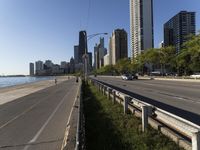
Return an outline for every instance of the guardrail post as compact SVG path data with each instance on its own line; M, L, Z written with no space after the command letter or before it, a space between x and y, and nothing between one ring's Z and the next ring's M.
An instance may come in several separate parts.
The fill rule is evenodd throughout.
M195 133L192 133L192 150L200 150L200 131L199 131Z
M102 94L106 95L106 89L107 89L105 85L104 88L104 93Z
M148 116L152 116L154 110L152 106L142 106L142 131L144 132L146 129L148 125Z
M112 89L110 88L108 88L108 98L110 101Z
M125 96L124 101L124 113L125 115L128 111L128 105L129 97L127 96Z
M98 90L100 93L100 84L98 82Z
M109 87L107 87L107 97L109 100Z
M116 92L117 91L113 90L113 104L115 104L116 100Z
M102 85L101 88L101 93L104 94L104 85Z
M144 133L148 125L148 106L142 106L142 130Z
M102 89L102 85L100 84L99 84L100 87L98 88L101 90L99 90L101 94Z

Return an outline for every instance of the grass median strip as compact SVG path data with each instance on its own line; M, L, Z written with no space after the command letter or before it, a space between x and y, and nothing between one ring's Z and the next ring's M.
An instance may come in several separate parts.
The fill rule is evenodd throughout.
M122 106L118 104L113 105L111 101L109 101L106 97L99 93L95 87L91 85L83 85L83 97L85 118L86 146L86 150L177 150L181 149L172 141L163 135L159 132L149 127L148 131L144 133L141 130L141 120L135 117L131 114L124 115Z

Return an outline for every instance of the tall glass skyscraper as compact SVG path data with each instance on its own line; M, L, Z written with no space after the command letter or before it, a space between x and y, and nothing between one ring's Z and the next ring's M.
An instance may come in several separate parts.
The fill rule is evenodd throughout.
M87 44L87 35L86 31L80 31L79 34L79 48L78 53L79 51L78 56L78 63L82 63L83 62L83 58L82 58L85 53L87 54L88 53Z
M195 35L196 28L195 17L195 12L193 12L181 11L164 24L164 46L175 46L177 54L178 53L179 53L182 47L182 44L187 41L187 36L191 34L194 35Z
M132 59L133 59L139 55L137 54L141 54L144 50L155 47L154 46L153 29L153 4L152 0L130 0L130 25L131 41Z

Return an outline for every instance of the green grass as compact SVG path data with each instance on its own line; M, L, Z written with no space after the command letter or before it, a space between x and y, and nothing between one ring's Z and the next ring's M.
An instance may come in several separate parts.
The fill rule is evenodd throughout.
M83 85L83 96L84 110L86 122L85 121L86 139L86 149L89 150L179 150L180 148L173 142L159 132L149 127L148 131L144 133L141 130L141 120L135 117L131 114L124 115L122 106L118 104L113 105L111 101L109 101L106 97L99 93L95 87L90 85Z

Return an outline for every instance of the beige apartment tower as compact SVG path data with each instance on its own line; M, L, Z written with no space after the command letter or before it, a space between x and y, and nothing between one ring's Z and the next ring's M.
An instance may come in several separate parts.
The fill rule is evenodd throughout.
M133 59L143 52L144 50L149 49L154 47L153 30L153 1L151 0L130 0L130 25L131 43L131 54L132 59Z
M123 29L117 29L113 31L112 36L110 39L109 43L110 47L109 53L111 61L110 59L110 61L112 65L114 65L118 62L117 61L123 58L128 58L128 51L127 36L127 32Z

